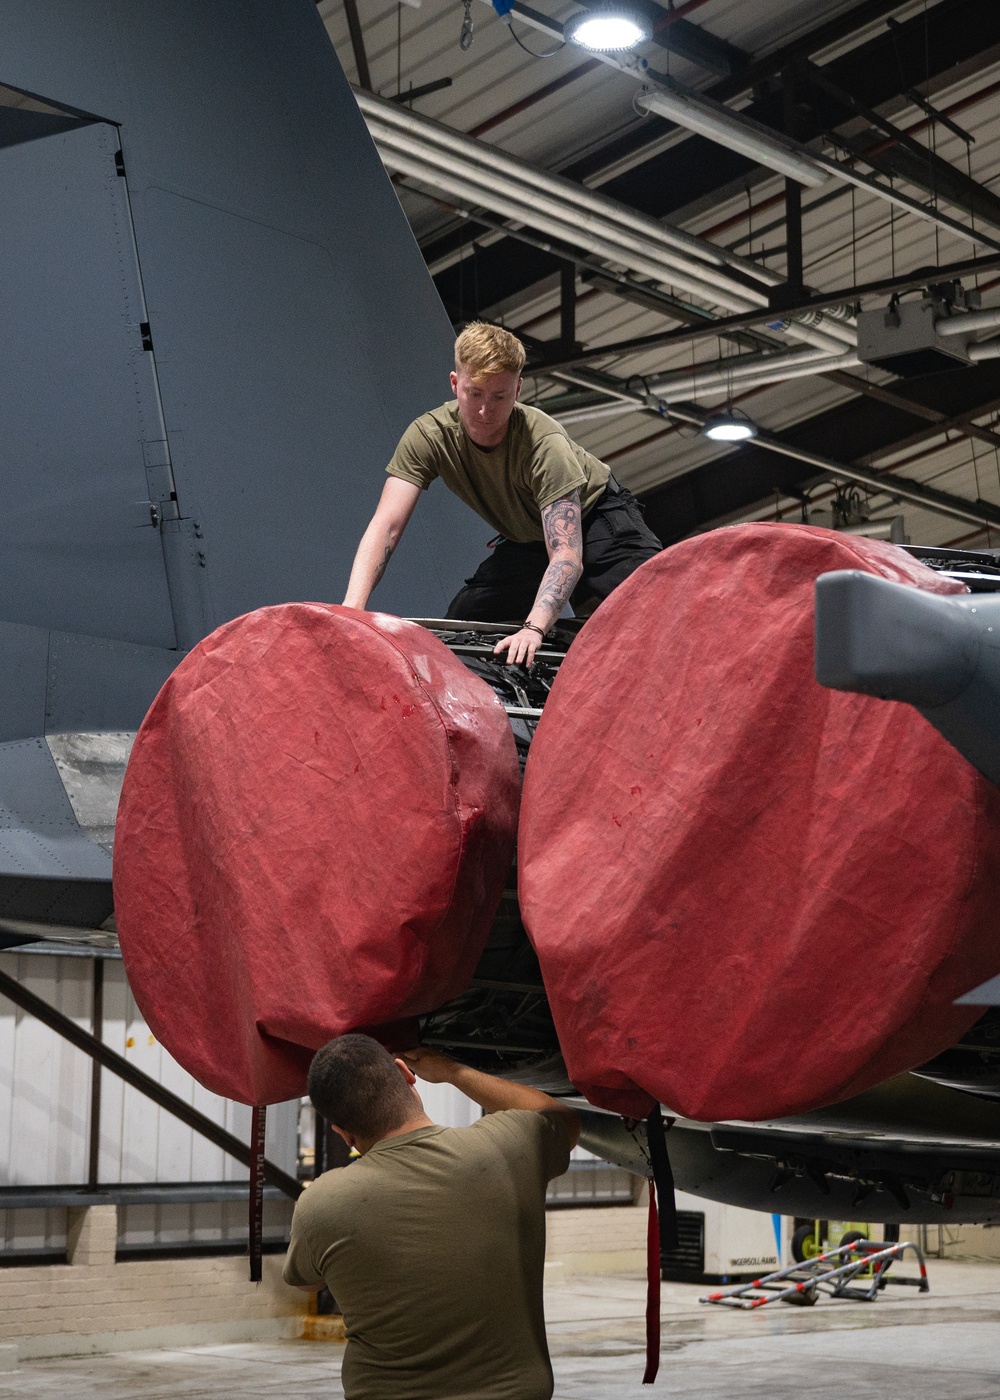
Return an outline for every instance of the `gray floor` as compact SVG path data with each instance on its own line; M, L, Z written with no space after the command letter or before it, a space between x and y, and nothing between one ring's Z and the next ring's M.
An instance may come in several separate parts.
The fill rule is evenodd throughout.
M778 1303L749 1314L698 1305L698 1287L663 1285L663 1357L656 1388L642 1388L644 1286L640 1279L583 1278L552 1285L547 1292L547 1310L558 1400L615 1400L654 1395L723 1400L811 1400L815 1397L861 1400L898 1396L911 1400L996 1400L1000 1393L1000 1266L930 1261L931 1293L924 1297L909 1289L888 1292L874 1305L822 1301L811 1309L793 1309ZM265 1345L236 1345L125 1353L106 1357L29 1362L14 1373L0 1376L0 1398L59 1397L63 1400L207 1400L218 1397L288 1397L338 1400L341 1347L331 1343L289 1342Z

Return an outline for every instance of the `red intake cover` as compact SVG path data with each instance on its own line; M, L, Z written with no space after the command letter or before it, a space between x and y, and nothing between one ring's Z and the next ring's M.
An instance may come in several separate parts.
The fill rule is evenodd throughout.
M520 781L516 749L504 709L493 693L424 628L392 617L323 604L292 604L259 610L225 625L197 646L166 682L139 731L126 775L116 828L114 887L117 920L129 982L151 1029L172 1055L208 1089L249 1104L270 1104L301 1094L312 1053L334 1035L427 1012L465 989L485 943L513 857Z
M850 1096L932 1057L956 1041L982 1013L953 999L1000 971L1000 794L911 707L821 688L813 676L814 581L823 572L852 568L942 594L964 591L890 545L803 526L754 524L701 535L657 555L617 589L586 625L559 673L531 747L522 801L519 853L521 911L538 954L571 1079L595 1103L637 1116L655 1099L698 1120L757 1119L796 1113Z

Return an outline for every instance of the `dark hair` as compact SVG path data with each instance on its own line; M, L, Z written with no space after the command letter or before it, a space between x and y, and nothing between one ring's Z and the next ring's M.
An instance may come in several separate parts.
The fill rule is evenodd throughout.
M319 1050L313 1058L308 1075L308 1092L314 1107L328 1121L365 1141L375 1141L416 1115L416 1106L408 1085L388 1051L369 1035L351 1033L334 1039Z

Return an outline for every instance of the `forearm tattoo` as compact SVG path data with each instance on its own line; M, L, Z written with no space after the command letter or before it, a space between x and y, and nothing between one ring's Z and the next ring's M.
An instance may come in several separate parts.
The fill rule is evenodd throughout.
M559 614L572 592L579 578L581 572L577 566L567 560L559 560L551 562L543 577L535 602L535 606L550 608L555 616Z
M559 553L563 558L552 558L544 575L535 600L535 606L551 609L553 616L558 616L571 594L582 573L582 523L579 492L575 490L571 495L561 498L542 510L542 520L545 542L551 557ZM567 553L572 554L575 558L564 558Z
M380 581L385 572L393 552L392 547L387 545L384 549L383 557L376 567L374 582L376 584Z

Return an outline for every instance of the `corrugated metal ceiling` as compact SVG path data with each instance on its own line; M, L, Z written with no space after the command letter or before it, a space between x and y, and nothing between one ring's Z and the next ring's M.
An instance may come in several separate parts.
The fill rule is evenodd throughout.
M474 43L467 54L458 45L463 8L459 0L424 0L419 8L360 0L360 14L374 89L387 96L449 76L453 86L418 100L418 111L470 133L505 110L587 62L587 54L568 45L546 60L526 54L482 0L473 0ZM804 264L806 284L825 291L973 256L971 242L898 210L865 192L834 184L804 198ZM633 112L634 80L604 65L595 65L546 98L488 131L485 140L547 169L559 170L618 135L647 128L655 150L689 139ZM590 450L612 461L621 480L644 493L722 454L717 446L639 410L574 422L569 431ZM982 59L921 87L975 140L969 145L939 122L918 132L944 159L995 191L1000 172L1000 54L984 54ZM760 168L736 190L729 189L680 211L671 222L784 272L783 180ZM705 0L690 11L690 22L758 58L856 6L856 0L825 4L809 0ZM967 497L1000 503L1000 464L993 449L952 433L903 454L905 475ZM757 389L741 397L741 406L768 430L782 430L854 397L850 386L820 376ZM664 315L579 283L576 335L588 347L670 328ZM547 340L559 336L559 279L551 277L506 301L478 310L532 335ZM619 378L647 375L741 353L733 344L707 337L697 342L634 353L597 364ZM454 226L455 218L426 196L401 189L402 203L419 239ZM943 543L971 533L955 522L907 505L907 531L920 543ZM654 65L693 87L710 88L714 75L674 52L650 45L645 51ZM347 74L356 77L346 18L340 0L323 0L319 8ZM902 95L879 110L907 130L926 118L914 101ZM887 29L881 18L813 58L827 60ZM525 384L528 399L565 392L566 386L540 377ZM895 6L891 18L901 23L934 8L933 0ZM551 46L545 35L514 23L525 45L541 53ZM1000 303L1000 277L983 279L984 304ZM474 307L476 268L465 249L469 309ZM576 10L575 5L548 3L544 13L560 21ZM891 375L858 368L852 374L871 383L890 384ZM780 499L767 509L800 511L800 504ZM699 406L710 407L727 396L699 398ZM878 511L894 510L882 496L872 503Z

